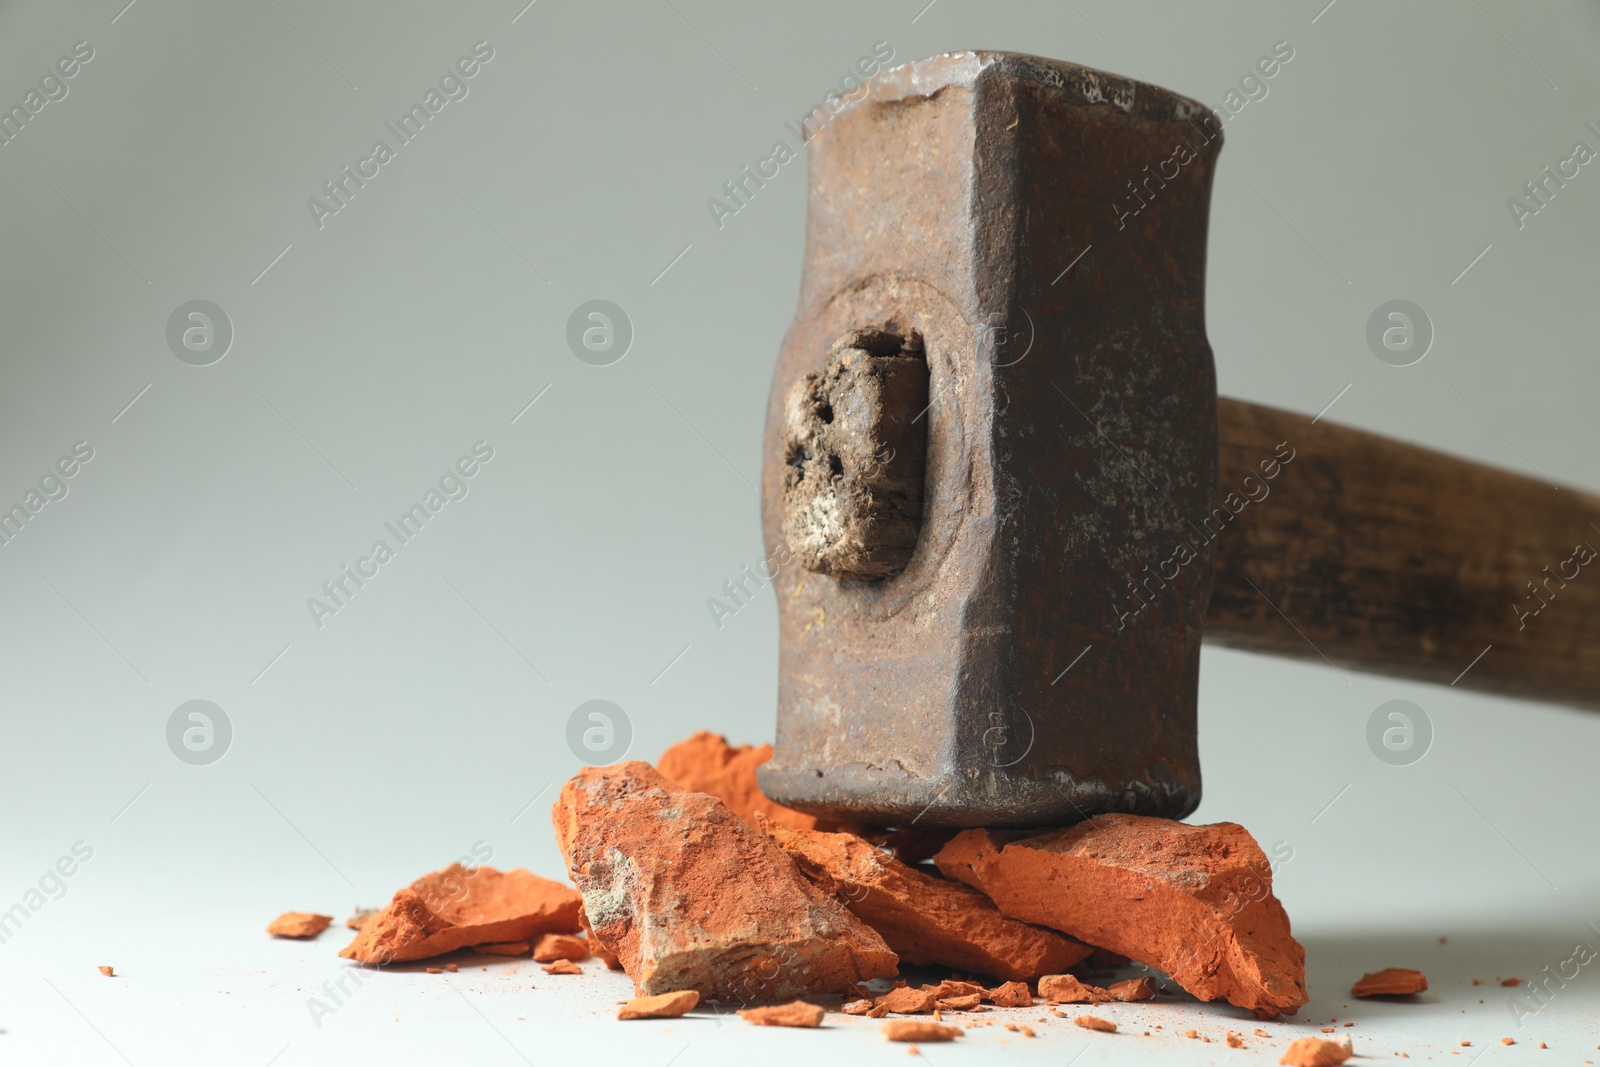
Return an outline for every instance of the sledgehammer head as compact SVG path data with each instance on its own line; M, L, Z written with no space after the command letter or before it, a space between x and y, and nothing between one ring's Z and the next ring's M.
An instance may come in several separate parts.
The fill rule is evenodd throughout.
M763 791L783 804L868 824L936 826L1062 825L1110 810L1181 818L1200 801L1195 714L1201 624L1214 561L1208 541L1185 517L1206 515L1217 494L1216 384L1203 318L1205 241L1211 177L1221 138L1206 107L1165 90L1070 64L1007 53L967 52L934 57L887 70L811 139L809 216L801 299L778 362L764 432L763 525L779 605L780 675L776 757L760 771Z

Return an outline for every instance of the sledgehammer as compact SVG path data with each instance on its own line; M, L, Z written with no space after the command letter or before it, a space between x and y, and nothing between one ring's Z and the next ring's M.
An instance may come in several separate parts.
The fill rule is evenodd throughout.
M1600 708L1600 576L1586 572L1600 538L1600 498L1309 417L1219 397L1203 320L1206 215L1221 133L1205 106L1160 88L1070 64L1015 54L966 51L886 70L810 141L809 208L802 293L776 367L764 438L763 525L780 612L780 685L775 758L760 771L763 790L780 803L869 825L970 826L1065 825L1108 810L1182 818L1200 802L1195 708L1200 641L1525 697Z

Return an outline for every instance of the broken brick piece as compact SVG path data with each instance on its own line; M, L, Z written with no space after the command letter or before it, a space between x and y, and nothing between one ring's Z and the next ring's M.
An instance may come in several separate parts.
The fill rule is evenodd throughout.
M314 938L330 925L332 917L314 913L298 912L284 912L270 923L266 930L271 936L296 939Z
M854 834L793 830L758 818L758 823L789 853L804 874L880 934L903 963L944 966L987 974L1006 981L1027 980L1060 972L1086 958L1093 949L1053 931L1004 917L989 899L970 886L920 872Z
M367 920L339 956L374 965L423 959L479 944L529 940L546 932L577 932L580 897L571 888L521 869L502 872L482 865L470 869L455 864L423 877L397 892L385 910Z
M583 973L581 968L575 963L566 959L559 959L541 968L545 973L553 975L579 975Z
M692 989L665 993L631 999L620 1008L617 1016L618 1020L626 1020L680 1017L695 1007L699 1001L699 994Z
M1053 1003L1098 1003L1114 999L1111 993L1106 989L1082 983L1078 978L1069 974L1053 974L1040 978L1038 984L1039 996Z
M982 993L972 993L959 996L949 997L940 997L936 1002L936 1007L941 1010L952 1011L971 1011L977 1009L981 1003Z
M902 986L874 999L875 1005L895 1014L921 1014L933 1011L937 1005L938 994L936 989L919 989Z
M1352 986L1351 995L1360 998L1380 996L1408 996L1425 991L1429 988L1425 976L1417 970L1402 968L1386 968L1380 971L1367 973Z
M1027 1007L1033 1005L1033 997L1026 983L1020 981L1006 982L1000 986L986 992L987 1000L1001 1007Z
M99 965L98 968L99 973L106 977L114 977L114 968L110 965Z
M927 1021L906 1019L889 1021L882 1025L882 1030L887 1040L895 1042L947 1042L961 1036L963 1032L960 1028Z
M895 974L898 960L879 935L804 877L785 851L711 795L679 788L644 762L630 761L581 771L566 783L553 811L556 836L596 936L616 953L640 995L692 987L708 998L752 1002L852 990L856 982Z
M530 951L530 944L526 941L517 941L519 942L489 943L475 946L473 950L481 954L516 957L529 955Z
M1242 1035L1236 1032L1230 1031L1225 1035L1225 1040L1228 1047L1233 1048L1243 1048L1245 1047Z
M662 776L683 789L710 794L723 802L734 814L753 824L757 813L782 826L798 829L837 829L840 823L809 815L770 801L760 790L755 769L772 758L773 748L771 744L731 746L723 736L702 730L666 750L657 762L657 769Z
M988 992L980 983L951 979L945 979L939 983L938 989L940 997L958 997L973 994L984 995Z
M755 1025L806 1028L820 1027L826 1012L822 1007L800 1000L789 1003L756 1007L738 1011L741 1018Z
M849 1001L843 1004L840 1010L845 1014L855 1016L866 1015L874 1008L873 1000L863 998Z
M1225 999L1264 1018L1296 1012L1306 1001L1303 948L1292 938L1288 918L1271 890L1271 867L1255 840L1239 825L1228 823L1197 826L1151 817L1109 813L1072 827L1003 842L984 829L963 831L935 857L940 870L985 892L1007 916L1050 927L1163 971L1200 1000Z
M616 955L594 932L588 921L587 915L580 906L580 921L582 930L592 954L606 964L609 970L622 970L620 961Z
M1153 978L1144 977L1115 983L1107 987L1107 991L1113 999L1124 1002L1135 1002L1153 1000L1157 994L1157 987Z
M1302 1037L1291 1043L1278 1061L1285 1067L1335 1067L1346 1060L1352 1053L1349 1044L1312 1037Z
M1117 1024L1110 1020L1091 1015L1077 1015L1073 1021L1077 1026L1096 1031L1110 1033L1117 1031Z
M535 962L547 963L565 959L575 962L587 959L591 955L588 942L581 938L569 934L552 933L540 935L533 947L532 956Z

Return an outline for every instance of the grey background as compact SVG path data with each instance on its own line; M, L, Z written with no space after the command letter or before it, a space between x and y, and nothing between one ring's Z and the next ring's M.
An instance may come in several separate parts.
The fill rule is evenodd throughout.
M80 439L96 456L0 555L4 835L0 835L1 909L79 839L95 854L0 952L0 980L88 1058L107 1051L36 979L54 975L60 993L119 946L150 968L168 952L213 972L192 930L221 915L253 934L277 910L377 904L408 880L488 841L499 864L558 874L547 803L578 762L566 745L567 716L592 698L625 708L640 759L702 726L744 742L771 737L776 657L773 607L765 594L717 628L705 602L761 555L754 483L769 374L799 286L805 162L796 159L719 230L705 202L778 140L881 40L898 61L969 46L1031 51L1141 77L1218 105L1258 58L1286 39L1296 55L1227 126L1210 228L1209 328L1224 393L1332 418L1578 487L1598 487L1594 289L1600 171L1590 165L1519 231L1505 202L1600 121L1600 12L1583 3L1040 3L574 4L566 0L360 3L61 0L0 6L0 102L19 99L79 39L96 55L0 154L0 503L11 504ZM1600 869L1591 846L1599 720L1562 710L1208 649L1202 677L1203 820L1233 819L1294 850L1277 883L1299 931L1487 930L1514 968L1535 972L1591 918ZM319 630L305 604L480 439L495 455L428 527ZM495 58L321 230L305 205L480 39ZM1410 368L1380 363L1364 341L1368 314L1390 299L1414 300L1433 320L1433 350ZM167 316L192 298L220 304L236 331L230 353L210 367L187 366L166 348ZM1433 721L1432 750L1413 766L1385 765L1366 746L1367 717L1390 699L1413 700ZM572 309L598 297L627 310L635 339L620 363L590 367L564 341ZM192 767L166 748L172 709L201 698L226 710L234 738L222 760ZM297 1000L249 1033L264 1061L280 1044L316 1042ZM82 1009L125 1044L160 1011L111 1023Z

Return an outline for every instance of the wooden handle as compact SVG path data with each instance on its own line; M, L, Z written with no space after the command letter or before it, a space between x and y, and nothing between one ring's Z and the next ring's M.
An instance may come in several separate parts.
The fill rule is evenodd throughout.
M1204 526L1217 543L1217 562L1204 636L1215 643L1405 677L1600 710L1600 522L1600 498L1325 421L1313 424L1307 416L1224 398L1219 403L1221 489L1224 504Z

